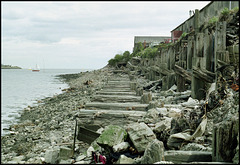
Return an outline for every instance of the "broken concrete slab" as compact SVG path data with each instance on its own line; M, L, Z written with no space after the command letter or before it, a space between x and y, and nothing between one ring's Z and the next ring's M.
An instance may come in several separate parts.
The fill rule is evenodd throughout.
M96 94L103 95L136 95L136 92L126 92L120 91L116 92L108 91L100 91L96 92Z
M211 152L199 151L188 151L174 150L164 151L164 157L166 161L171 161L175 163L188 162L211 162L212 160Z
M105 88L129 88L130 90L130 85L126 85L112 84L108 84L103 87Z
M112 147L119 144L125 140L126 140L127 136L127 132L121 127L117 125L110 125L106 127L105 128L103 132L96 140L97 144L104 148L108 150L108 149L112 149Z
M226 162L191 162L187 163L189 162L184 162L184 164L234 164L236 163Z
M157 133L161 133L162 131L166 131L171 129L171 122L172 118L165 117L163 118L162 118L160 122L157 122L153 130L153 131Z
M106 110L110 109L109 110L113 109L118 110L131 110L142 111L146 111L147 109L148 104L141 104L137 102L123 103L113 103L97 102L89 102L91 103L86 103L85 108L88 109L102 109Z
M153 109L149 109L146 114L142 119L141 121L143 121L145 123L155 123L159 121L160 120L159 115L160 114L159 111L157 111L154 107Z
M72 149L65 147L60 147L59 158L59 159L63 160L67 160L68 159L72 156L73 152Z
M59 162L59 158L58 160L59 154L59 149L49 149L51 150L47 150L45 153L45 154L44 158L46 163L55 164Z
M125 151L129 148L127 147L130 147L130 144L127 142L122 142L118 144L113 146L113 151L116 152L120 152Z
M81 109L76 116L83 124L91 124L98 125L102 127L104 127L111 124L122 126L135 122L139 122L137 121L142 118L146 113L145 111L138 111L130 110L132 111L120 110L91 110Z
M135 92L133 90L126 88L104 88L100 91L109 92Z
M124 155L121 155L116 163L117 164L134 164L134 159L128 157Z
M152 164L156 162L163 161L164 159L164 147L163 142L158 140L159 139L154 139L153 141L148 144L144 153L144 155L143 155L138 163L141 164Z
M129 135L129 137L133 143L135 147L139 153L144 152L149 142L150 142L155 139L156 139L156 137L152 130L144 123L142 122L140 123L136 123L130 124L125 127Z
M93 95L92 101L97 102L140 102L140 97L138 96L126 96L110 95L95 95L94 97Z

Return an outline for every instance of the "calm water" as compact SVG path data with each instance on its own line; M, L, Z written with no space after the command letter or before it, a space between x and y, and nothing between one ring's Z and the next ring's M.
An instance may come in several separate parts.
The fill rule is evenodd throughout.
M29 105L33 106L37 104L37 100L41 99L45 97L50 97L56 94L60 94L64 88L68 88L68 85L58 80L54 75L65 74L79 73L87 70L79 69L45 69L38 72L33 72L27 69L1 69L1 136L8 132L2 128L9 128L9 125L16 124L17 120L16 121L15 117L19 117L19 112L21 111Z

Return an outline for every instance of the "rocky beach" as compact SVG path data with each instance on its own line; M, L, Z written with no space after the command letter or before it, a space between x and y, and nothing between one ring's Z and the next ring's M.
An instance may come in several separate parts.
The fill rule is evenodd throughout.
M231 10L222 7L218 15L203 21L204 13L211 13L212 9L216 10L216 6L221 5L219 1L212 1L207 7L200 11L196 9L195 14L179 27L186 31L173 43L161 43L152 47L143 47L147 45L140 42L135 45L132 53L126 51L121 55L117 54L114 59L110 59L107 65L101 69L73 74L59 75L60 80L68 84L70 88L62 89L63 93L52 97L48 97L38 101L38 105L32 107L28 106L21 113L18 124L9 126L10 133L1 137L1 164L8 164L239 164L239 20L239 14L238 7Z
M147 163L211 162L212 158L213 140L214 125L224 123L229 126L229 122L235 124L230 124L231 130L235 137L234 151L228 154L234 155L234 161L238 161L238 141L239 137L238 130L239 93L229 88L225 96L220 105L215 105L215 108L206 107L206 100L200 100L192 99L189 90L182 92L177 92L174 84L169 90L161 91L161 87L159 81L149 81L143 76L138 74L127 67L121 70L107 66L102 69L74 74L61 75L58 77L70 85L68 89L63 89L63 93L50 98L46 98L38 101L39 105L32 107L27 107L22 111L19 124L9 126L10 134L1 137L1 163L38 164L43 164L47 163L54 164L58 163L71 164L93 164L91 152L98 152L108 154L127 151L131 147L138 150L138 157L128 157L123 154L118 156L119 159L111 162L119 164L126 163L134 164L138 163L142 164ZM121 110L113 105L107 110L103 110L99 107L95 107L90 104L97 101L106 103L115 101L115 99L109 100L100 100L95 96L104 94L102 92L109 92L107 88L110 84L112 91L114 85L109 82L119 83L123 81L135 95L140 97L139 104L134 101L129 100L121 101L123 105L127 102L135 102L134 106L129 104ZM121 137L109 136L101 142L101 136L93 142L89 144L77 139L79 135L79 128L76 135L74 135L77 120L78 126L95 125L99 125L99 134L106 134L110 128L116 126L113 130L117 132L122 131L126 136ZM117 88L123 93L125 87L117 84ZM142 109L136 106L140 105L145 105ZM211 92L211 88L209 88L209 99ZM75 144L73 149L74 138L75 137ZM215 101L217 100L212 100L211 105ZM127 147L123 147L126 142ZM116 93L120 91L113 91ZM114 148L114 150L108 148Z

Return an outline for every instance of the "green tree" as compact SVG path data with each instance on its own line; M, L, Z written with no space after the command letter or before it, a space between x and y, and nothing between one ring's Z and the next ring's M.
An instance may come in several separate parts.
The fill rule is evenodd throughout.
M144 48L141 42L138 42L134 48L133 53L132 52L131 57L135 57L137 54L138 53L142 51L143 49L144 51Z
M130 60L130 52L129 51L125 51L123 54L123 57L126 62Z

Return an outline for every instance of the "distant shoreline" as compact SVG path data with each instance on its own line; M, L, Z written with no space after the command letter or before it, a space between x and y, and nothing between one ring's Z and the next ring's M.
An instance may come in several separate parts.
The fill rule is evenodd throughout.
M21 67L8 65L1 65L1 69L23 69Z

